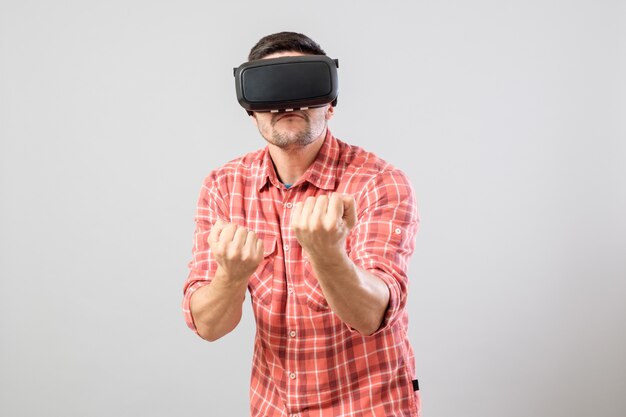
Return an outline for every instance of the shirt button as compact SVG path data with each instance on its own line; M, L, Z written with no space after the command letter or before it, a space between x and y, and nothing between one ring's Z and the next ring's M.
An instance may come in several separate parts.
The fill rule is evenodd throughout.
M296 377L295 373L290 373L290 376L289 374L290 379L294 380Z
M290 202L289 202L285 204L286 208L291 209L293 206L294 205Z
M288 292L289 294L293 294L294 290L293 287L289 286L291 287L288 287Z
M289 332L290 337L295 338L297 333L295 333L297 332L293 330Z
M287 244L284 245L284 250L287 251L291 250L290 249L289 245Z
M401 234L401 230L400 228L396 228L395 231L396 234Z

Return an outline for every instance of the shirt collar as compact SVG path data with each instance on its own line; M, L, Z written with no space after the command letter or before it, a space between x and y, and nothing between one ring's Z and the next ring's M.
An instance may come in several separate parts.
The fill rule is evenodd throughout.
M302 177L295 182L292 187L294 187L306 181L319 188L325 190L334 191L337 183L337 166L340 154L339 144L328 128L322 145L314 161L305 172ZM261 174L258 178L256 189L260 191L269 181L273 186L282 187L282 185L278 179L274 165L269 152L269 148L267 146L263 151L261 162Z

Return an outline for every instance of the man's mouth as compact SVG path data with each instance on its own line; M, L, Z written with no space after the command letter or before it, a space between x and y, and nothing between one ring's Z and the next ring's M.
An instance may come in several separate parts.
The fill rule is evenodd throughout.
M278 116L277 115L276 122L284 118L289 118L296 117L300 118L305 119L304 116L298 113L292 112L287 112Z

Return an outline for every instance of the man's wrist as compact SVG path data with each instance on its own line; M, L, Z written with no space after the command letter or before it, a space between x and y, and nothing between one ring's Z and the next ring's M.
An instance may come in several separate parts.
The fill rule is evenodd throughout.
M341 268L347 265L352 264L344 248L339 248L336 250L327 251L319 253L309 253L308 256L309 261L314 268L314 269L331 270L337 268Z
M252 274L248 274L247 276L237 276L229 273L220 266L219 265L215 274L214 279L217 279L223 286L234 289L242 286L246 286Z

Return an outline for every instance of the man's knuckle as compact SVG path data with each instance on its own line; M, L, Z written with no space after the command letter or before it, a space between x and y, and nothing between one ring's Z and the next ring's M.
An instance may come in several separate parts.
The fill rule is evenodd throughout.
M227 251L227 256L229 260L233 260L241 256L237 248L233 245L231 245Z

